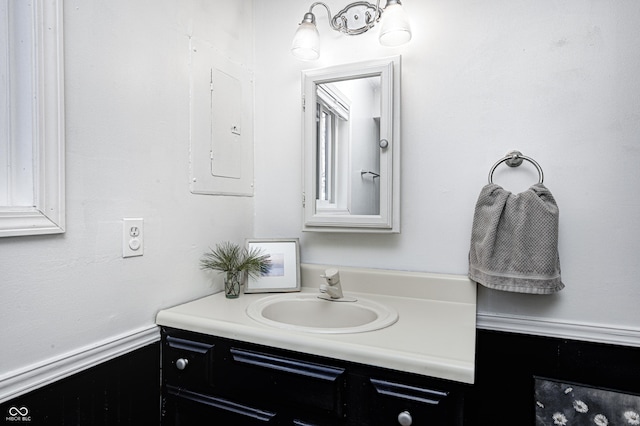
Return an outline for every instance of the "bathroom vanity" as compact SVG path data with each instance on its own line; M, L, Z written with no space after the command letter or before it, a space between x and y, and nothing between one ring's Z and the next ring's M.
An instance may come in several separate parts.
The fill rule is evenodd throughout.
M474 380L476 293L475 285L464 277L444 275L339 267L345 295L368 300L397 311L398 320L377 330L361 332L320 329L299 330L294 327L270 325L250 317L247 312L267 298L278 298L272 294L245 294L234 300L227 299L220 293L159 312L156 320L162 331L162 424L173 425L213 424L364 425L463 425L465 400ZM300 295L306 297L317 292L323 281L320 277L325 265L301 265L303 290ZM345 302L322 301L328 304Z

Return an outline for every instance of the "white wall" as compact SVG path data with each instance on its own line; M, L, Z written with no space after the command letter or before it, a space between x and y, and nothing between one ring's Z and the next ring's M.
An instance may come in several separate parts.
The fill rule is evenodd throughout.
M201 254L209 247L222 240L242 241L253 234L253 198L192 195L189 191L189 108L188 43L190 34L208 40L233 61L251 67L253 59L252 5L250 0L229 2L188 0L102 1L66 0L64 6L66 86L67 233L57 236L0 238L0 381L10 382L21 373L81 354L99 345L153 326L157 310L211 293L220 285L198 267ZM145 244L143 257L122 259L122 221L124 217L144 217Z
M413 22L413 41L400 49L379 47L375 33L349 38L329 29L324 9L315 7L323 48L320 60L310 63L298 62L289 52L292 35L311 2L282 0L274 2L255 2L256 57L256 207L255 232L257 237L300 237L303 262L466 274L473 208L492 164L514 148L539 161L545 173L545 183L555 196L560 208L560 252L564 290L552 296L522 295L479 289L479 314L531 318L575 325L593 325L617 333L630 333L640 345L640 261L640 78L640 2L629 0L607 2L596 0L544 1L402 1ZM301 148L300 70L385 56L402 54L402 232L398 235L348 235L301 233ZM504 165L494 173L494 181L517 193L538 180L534 167L525 166L512 170ZM328 4L335 13L348 2L330 0Z

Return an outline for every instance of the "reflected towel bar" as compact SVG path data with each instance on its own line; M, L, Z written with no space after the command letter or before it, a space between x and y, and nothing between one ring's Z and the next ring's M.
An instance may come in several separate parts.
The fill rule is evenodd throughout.
M365 175L365 174L369 174L373 176L372 177L373 179L378 178L381 176L377 173L371 171L361 170L360 169L361 177Z

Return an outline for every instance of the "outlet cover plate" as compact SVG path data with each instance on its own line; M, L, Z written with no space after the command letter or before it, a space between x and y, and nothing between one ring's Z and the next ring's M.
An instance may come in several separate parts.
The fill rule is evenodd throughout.
M143 228L144 222L142 218L123 218L123 258L138 256L142 256L144 252L144 230Z

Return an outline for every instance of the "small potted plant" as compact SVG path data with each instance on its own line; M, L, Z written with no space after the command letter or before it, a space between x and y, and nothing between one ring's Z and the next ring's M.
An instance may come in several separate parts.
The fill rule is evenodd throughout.
M201 269L209 269L225 273L224 282L224 289L226 298L237 298L240 294L240 287L244 280L247 276L256 277L265 275L269 272L271 265L270 256L262 253L261 249L257 248L253 248L249 250L231 242L225 242L217 244L215 248L204 254L200 261Z

